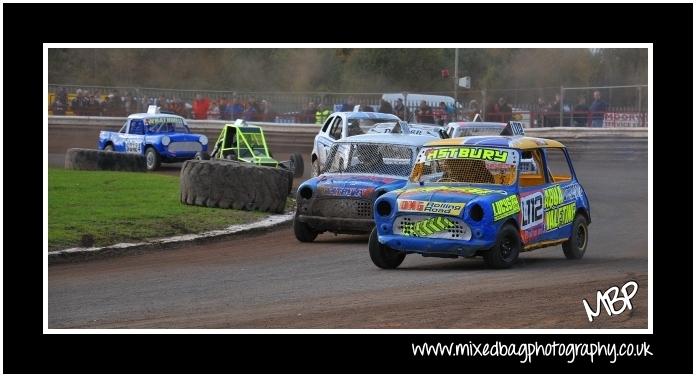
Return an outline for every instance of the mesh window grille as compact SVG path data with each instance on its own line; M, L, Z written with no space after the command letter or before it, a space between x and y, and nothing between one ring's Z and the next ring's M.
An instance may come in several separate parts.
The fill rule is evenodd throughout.
M404 145L378 144L371 143L338 143L331 149L327 163L326 173L364 174L383 175L405 177L409 176L415 155L415 147Z
M429 161L419 163L415 166L411 175L411 181L467 183L510 185L515 182L517 173L517 164L511 164L486 161L476 159L456 158L458 159L448 159Z

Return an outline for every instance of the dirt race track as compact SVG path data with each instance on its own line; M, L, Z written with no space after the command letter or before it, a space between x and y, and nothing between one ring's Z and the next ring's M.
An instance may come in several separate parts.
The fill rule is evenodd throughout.
M566 261L559 246L522 254L520 262L510 270L488 270L481 259L440 259L409 255L398 270L383 271L373 265L367 253L367 237L323 234L314 243L304 244L295 240L290 225L268 233L231 240L88 262L50 266L48 277L48 306L49 328L466 328L648 328L648 225L647 221L648 169L644 151L624 159L606 158L596 154L574 156L575 168L590 198L593 222L590 226L590 241L584 260ZM622 286L631 279L639 283L639 289L632 301L633 309L611 317L604 311L591 324L581 301L585 297L595 307L596 291ZM165 172L176 175L177 167L170 167Z

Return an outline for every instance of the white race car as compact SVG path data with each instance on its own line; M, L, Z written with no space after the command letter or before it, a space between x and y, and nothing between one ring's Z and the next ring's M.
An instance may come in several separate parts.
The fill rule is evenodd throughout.
M358 135L367 133L374 125L379 123L396 122L400 120L396 115L384 113L370 112L335 112L330 115L315 138L311 157L312 165L312 172L313 176L318 176L324 169L328 151L335 142L346 137Z

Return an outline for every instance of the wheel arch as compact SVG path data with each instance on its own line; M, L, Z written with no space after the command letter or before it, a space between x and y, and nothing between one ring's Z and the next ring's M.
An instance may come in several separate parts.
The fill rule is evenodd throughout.
M591 222L591 220L589 212L586 207L579 207L576 212L576 216L581 214L582 215L587 219L587 224L589 225Z

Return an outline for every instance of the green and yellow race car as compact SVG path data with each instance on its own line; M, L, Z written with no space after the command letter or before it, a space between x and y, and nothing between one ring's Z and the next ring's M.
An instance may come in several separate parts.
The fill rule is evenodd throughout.
M257 126L247 124L243 119L237 119L234 124L225 124L218 138L210 155L202 155L201 159L221 159L245 162L261 166L275 167L290 170L295 178L301 177L304 172L304 166L302 156L298 153L294 153L290 155L290 159L286 161L279 161L274 159L268 147L262 128Z

